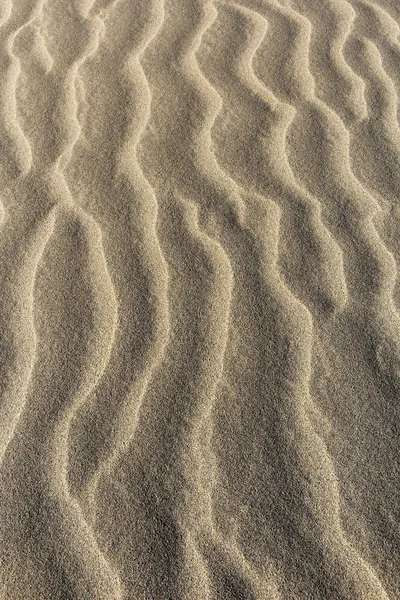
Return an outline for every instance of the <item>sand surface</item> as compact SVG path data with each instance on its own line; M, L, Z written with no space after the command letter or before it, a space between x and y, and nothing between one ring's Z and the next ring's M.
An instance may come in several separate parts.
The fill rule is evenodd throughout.
M400 600L400 136L400 3L396 0L3 0L0 4L0 454L0 600Z

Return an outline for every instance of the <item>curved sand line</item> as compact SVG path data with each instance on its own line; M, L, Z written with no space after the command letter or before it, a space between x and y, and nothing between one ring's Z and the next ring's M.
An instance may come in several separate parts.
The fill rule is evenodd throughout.
M181 138L179 134L179 118L183 115L176 115L177 119L171 123L159 121L158 107L153 105L153 113L157 119L154 124L150 122L149 131L157 127L165 145L169 149L167 154L158 143L156 148L164 152L157 158L163 160L166 170L173 169L171 174L181 195L199 203L199 220L201 228L205 219L222 220L234 216L230 207L241 206L240 199L235 197L230 188L222 194L220 176L216 177L205 158L203 148L207 148L210 126L214 119L215 109L218 110L219 102L213 91L204 86L204 81L199 72L192 57L203 31L209 24L214 16L199 5L193 5L194 13L189 20L189 12L181 22L175 17L175 22L169 23L168 34L162 36L163 29L152 45L153 49L159 38L164 43L165 51L157 54L163 61L148 71L150 48L143 57L144 68L149 80L150 89L154 90L154 86L160 79L159 71L163 72L173 86L171 101L177 92L181 95L187 92L189 101L201 101L202 111L197 122L193 122L193 132L188 135L189 146L184 155L180 154L179 145ZM203 523L201 535L206 541L202 544L209 548L211 543L224 561L230 563L225 568L233 572L234 578L241 577L248 578L249 574L238 575L243 570L242 561L220 540L211 523ZM152 162L153 167L146 161L145 173L152 183L154 179L154 168L158 162ZM193 508L188 507L188 519L193 510L198 510L195 504L208 503L207 494L197 499ZM171 51L178 57L172 70L165 61ZM169 164L170 157L180 157L178 165ZM178 32L186 22L188 26L184 34L178 37ZM152 585L161 586L162 571ZM191 103L182 105L183 112L191 109ZM149 152L147 148L151 141L147 141L146 151L141 154L147 159ZM176 142L170 132L170 126L178 136ZM165 201L157 194L161 208ZM211 213L212 204L215 217L208 217L207 213ZM153 95L153 103L159 98L156 91ZM160 107L161 115L166 106L162 102ZM157 596L157 586L152 593ZM167 192L167 187L163 192L163 198ZM249 582L244 585L258 585ZM178 30L171 29L174 25ZM213 197L218 198L217 203Z
M348 42L346 55L348 60L364 80L366 84L366 93L369 109L369 118L362 122L352 127L351 154L353 169L358 178L379 200L383 214L379 216L379 221L381 234L386 244L394 254L398 270L400 251L397 239L396 231L399 221L397 202L400 185L398 174L400 145L400 131L397 119L398 95L393 82L384 70L380 54L374 43L363 37L355 37ZM397 278L397 295L395 289L394 296L398 301L398 276Z
M71 186L77 181L85 181L85 194L90 199L86 208L104 223L103 231L106 235L105 246L120 308L115 342L108 366L101 381L76 419L71 435L72 450L70 480L75 494L85 506L89 517L93 519L95 510L95 492L101 478L111 473L115 464L129 447L130 440L134 435L143 397L163 354L168 337L167 271L155 230L158 209L153 190L147 182L135 157L137 146L148 119L150 95L140 64L140 57L161 25L159 15L151 8L143 12L141 28L137 27L140 15L132 13L129 2L117 2L102 17L105 29L103 44L108 42L108 29L113 46L99 52L97 60L90 61L81 76L88 102L95 101L99 112L101 107L105 122L113 115L111 132L106 128L96 131L89 122L81 149L77 148L69 169ZM111 95L104 92L99 84L110 71L116 73ZM131 241L132 259L114 240L124 238ZM104 152L111 157L109 170L95 173L99 166L103 170ZM97 433L89 441L85 435L88 426ZM118 134L111 148L110 134L117 130ZM121 98L121 103L114 102L116 88ZM122 20L126 28L114 30ZM132 323L137 325L132 337ZM86 145L90 140L90 155ZM86 167L89 162L92 168L89 172ZM104 66L104 74L98 64ZM132 288L132 277L136 283Z
M371 181L382 181L383 177L376 172L377 168L386 168L386 174L389 180L392 178L392 170L390 166L386 166L388 157L384 163L380 160L376 160L378 153L384 152L387 158L388 152L392 155L391 160L396 160L394 155L390 150L389 144L383 145L380 141L380 134L374 136L374 142L371 138L371 130L369 127L370 136L361 142L363 150L360 149L360 136L365 130L367 115L367 106L364 101L366 81L357 67L358 51L352 52L350 48L352 43L353 33L355 34L360 25L362 30L365 31L365 26L361 25L364 12L368 14L369 20L378 19L378 14L382 17L382 23L380 27L385 31L393 31L390 44L390 50L379 44L385 56L396 52L395 48L398 47L398 25L389 19L383 11L377 12L371 3L354 2L354 11L346 0L343 4L341 11L338 6L332 8L337 11L337 22L343 24L350 23L345 27L339 48L335 48L338 44L332 44L332 36L326 34L325 29L319 36L319 27L313 26L313 33L316 29L315 52L311 53L313 57L323 57L327 55L331 56L339 53L341 63L349 70L349 53L352 53L356 61L356 65L350 59L350 66L352 67L353 81L356 73L360 79L358 106L360 107L359 116L349 121L343 109L346 105L345 101L336 94L330 95L318 94L332 109L336 111L343 120L349 124L351 123L350 134L350 138L352 150L358 151L362 163L352 163L352 168L357 167L354 172L357 177L365 183L365 178L362 173L370 170L373 174L369 179L367 186L371 193L378 194L378 200L382 190L376 189L376 185L371 187ZM318 63L310 65L313 72L318 79L322 79L321 87L325 89L327 84L323 84L330 81L333 70L332 66L329 62L324 66ZM314 17L314 12L312 8L310 13L310 6L300 2L301 12L310 18ZM376 154L375 161L373 158L369 164L367 160L370 153L375 150ZM391 136L393 140L394 133L397 128L392 119ZM313 19L311 23L326 24L325 20L319 19L315 20ZM377 106L374 106L373 115L375 119L378 114ZM323 44L329 44L329 52L324 52ZM346 17L346 9L350 11L351 19ZM383 35L379 32L377 37L380 43ZM346 57L343 56L343 49L346 43ZM386 186L384 196L390 195ZM355 130L358 132L358 137L354 140ZM388 127L384 127L382 133L386 132ZM384 233L384 240L387 244L387 237ZM370 27L368 34L373 34ZM389 243L390 247L393 248L393 243ZM346 86L337 86L344 89ZM331 80L331 85L335 82ZM324 10L323 6L319 7ZM397 27L397 35L395 32ZM359 164L361 168L357 168ZM386 17L386 22L383 18ZM377 124L375 126L377 130Z
M58 560L52 566L60 575L59 585L66 579L71 590L75 586L78 597L118 598L118 581L98 551L96 543L66 485L67 443L70 421L77 407L88 395L107 362L115 325L110 317L114 302L111 284L104 276L104 261L101 254L101 240L89 220L84 230L84 219L64 213L58 217L56 229L47 248L46 268L38 275L35 308L40 307L40 312L36 312L37 354L26 405L13 441L14 445L13 460L4 462L4 473L14 477L19 464L24 464L31 475L19 484L13 495L13 503L20 507L25 517L11 520L7 527L13 526L20 535L16 541L11 533L6 545L10 557L14 557L21 545L29 540L30 521L33 501L39 513L38 525L44 529L39 545L28 547L35 565L31 585L33 594L43 571L43 567L57 552ZM30 440L29 445L14 447L21 435ZM79 301L90 292L94 302L85 306ZM47 589L44 598L63 593L61 589ZM81 324L82 336L70 336L77 323ZM64 370L64 378L56 377L61 365ZM63 256L64 269L60 269L59 255ZM46 325L50 319L53 325L49 333ZM54 300L53 304L48 302L48 297ZM75 286L71 292L71 280Z
M66 58L65 79L59 73L53 77L54 92L50 112L51 123L57 114L65 115L65 119L61 122L61 130L66 132L51 149L49 153L39 145L37 154L40 162L32 165L54 201L64 206L59 221L64 224L65 231L71 231L71 225L78 228L85 239L88 257L93 263L90 269L100 296L98 307L94 309L94 314L99 313L100 323L96 325L98 332L104 331L105 338L111 346L115 329L115 315L113 311L114 296L105 261L98 258L99 252L101 258L101 239L97 225L78 208L74 208L74 202L65 183L62 170L68 162L80 132L79 122L76 118L75 79L80 60L84 61L97 47L98 29L89 33L86 51L82 57L67 54ZM65 569L70 569L71 562L76 564L75 568L82 569L79 579L78 588L86 589L85 594L108 598L110 593L119 598L118 581L99 552L95 541L80 513L79 509L70 497L66 484L67 454L67 444L69 425L75 411L84 400L94 385L90 380L94 375L89 363L81 389L72 387L72 400L70 409L65 415L61 410L56 424L45 449L39 443L36 451L40 455L44 450L46 457L46 464L37 483L38 487L43 487L43 504L49 511L48 518L54 520L55 532L65 538L66 543L61 563L65 562ZM99 363L101 372L109 357L109 350L105 344L100 353L94 352L93 361ZM44 556L54 552L53 543L50 537L41 550ZM45 503L56 494L59 502L54 506ZM67 576L72 581L75 575L74 566ZM36 131L35 126L31 132L34 142ZM82 541L89 533L89 540L82 545ZM24 498L24 486L19 493ZM72 533L78 523L77 533ZM32 375L34 386L35 370ZM93 570L98 573L93 577ZM62 240L63 233L59 234Z
M1 431L0 454L2 458L12 438L24 407L29 381L33 370L37 343L33 320L34 297L33 292L37 271L45 248L53 232L55 217L53 210L46 217L17 230L13 235L8 237L8 248L3 244L2 252L11 253L13 266L16 271L16 277L10 277L11 266L3 261L1 270L4 295L9 298L8 304L3 301L1 308L2 337L3 341L2 350L1 402L2 426ZM25 243L21 245L20 240L21 236L25 237ZM10 301L14 306L10 310Z
M200 52L198 60L203 61L205 74L218 89L225 102L224 113L213 127L213 138L216 144L215 150L218 161L246 190L254 188L257 193L273 198L282 210L281 222L280 263L291 287L306 304L328 312L343 308L347 300L346 285L344 278L341 252L322 223L319 205L295 180L286 157L285 144L286 133L294 117L293 110L287 105L280 103L261 85L252 72L251 66L252 60L265 35L266 22L260 18L249 20L242 11L229 9L222 4L218 21L225 19L220 26L229 32L232 27L237 28L235 49L229 46L230 38L225 42L223 36L219 41L221 56L211 47L203 60ZM231 64L228 70L224 61L227 51L231 57ZM246 31L245 45L239 43L242 31ZM285 239L290 239L291 245L282 247ZM318 272L318 287L314 286L316 272ZM218 137L224 137L219 145ZM229 125L228 136L224 133Z
M400 593L398 484L399 350L398 280L399 10L394 0L151 0L5 1L0 9L1 132L0 325L1 460L0 475L0 596L8 600L168 600L397 599Z
M15 95L17 83L20 72L20 66L19 61L14 52L14 45L18 37L34 20L39 13L44 0L40 0L35 3L29 2L23 2L17 7L10 2L4 3L4 12L0 24L0 39L2 43L2 57L1 66L3 83L0 98L0 105L1 115L0 122L2 162L2 168L5 176L10 179L14 179L22 174L26 174L30 169L32 158L30 145L21 128L19 122Z
M367 0L348 0L354 8L356 15L356 19L354 25L358 33L364 36L374 42L382 56L384 67L387 72L393 80L398 91L400 88L400 82L399 59L400 48L399 35L400 31L399 24L381 7L374 3Z
M300 95L291 98L291 102L299 108L288 136L288 150L293 170L306 187L323 203L328 227L342 247L347 286L352 311L353 306L360 315L367 314L374 324L371 341L377 352L387 353L393 357L395 363L387 367L381 360L381 368L391 377L397 377L396 357L398 353L397 338L392 329L398 327L399 320L393 301L393 291L396 279L396 264L393 256L387 249L377 233L373 220L379 206L377 202L361 185L351 170L350 160L349 134L342 121L321 101ZM288 99L286 90L277 77L271 78L271 73L264 72L261 59L256 64L256 72L276 94ZM291 9L279 7L274 2L273 11L282 14L283 23L287 19L296 20L301 27L303 23ZM319 158L308 164L303 149L308 149L311 156ZM338 218L339 206L347 216ZM267 18L268 6L263 9Z
M361 78L354 73L345 60L343 54L343 49L347 39L353 28L356 13L347 0L341 0L337 2L330 0L324 0L318 3L310 3L303 0L294 0L288 4L306 18L310 24L312 31L309 50L309 67L314 77L316 84L315 92L317 97L333 108L346 124L363 119L366 115L366 106L364 96L364 84Z
M331 541L331 546L330 550L334 556L342 553L340 549L338 553L338 550L343 544L343 535L340 528L340 524L338 522L337 531L335 537ZM382 591L376 583L374 583L373 578L370 577L368 582L368 577L365 583L367 590L369 586L369 594L376 594L379 590ZM347 552L348 554L344 553L344 556L339 558L340 562L341 560L344 565L349 561L349 555L353 552L350 548ZM231 27L236 25L241 22L239 18L233 18L231 21ZM219 26L224 32L228 32L230 28L225 22L223 27ZM236 34L234 40L235 38L235 42L236 48L238 43L238 31L234 29ZM358 574L356 575L354 568L352 576L356 581L358 578ZM231 98L232 96L232 81L230 81L230 87L229 85L230 93ZM233 16L232 10L229 6L229 15ZM219 38L219 43L223 49L223 43ZM241 72L239 70L238 78L242 78ZM345 584L348 585L348 574L346 578ZM215 57L215 51L213 54L211 48L211 55ZM338 504L335 510L338 515ZM248 115L246 122L248 126ZM363 593L360 589L359 593ZM224 147L228 146L226 143ZM366 578L367 576L368 571L366 573ZM242 30L244 29L242 24ZM225 54L229 54L226 51ZM248 72L248 68L247 70L244 72ZM223 143L222 139L220 143ZM306 424L307 422L307 416L306 418ZM336 550L333 549L336 547ZM357 562L357 556L356 560Z

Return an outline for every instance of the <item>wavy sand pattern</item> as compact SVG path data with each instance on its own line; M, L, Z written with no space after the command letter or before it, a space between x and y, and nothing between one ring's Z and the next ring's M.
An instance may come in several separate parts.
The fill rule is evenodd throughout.
M0 7L0 204L0 352L0 543L0 600L398 600L400 596L400 272L400 6L393 0L8 0Z

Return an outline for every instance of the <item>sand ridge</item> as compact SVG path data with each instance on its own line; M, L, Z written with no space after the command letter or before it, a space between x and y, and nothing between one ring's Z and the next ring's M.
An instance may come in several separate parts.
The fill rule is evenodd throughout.
M398 399L400 393L399 240L399 161L400 11L394 0L8 0L0 8L0 104L1 254L0 473L0 599L9 600L396 600L400 595Z

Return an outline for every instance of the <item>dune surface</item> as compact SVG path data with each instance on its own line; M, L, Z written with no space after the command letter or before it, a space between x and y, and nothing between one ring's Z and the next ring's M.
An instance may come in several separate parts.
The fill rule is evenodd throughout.
M395 0L4 0L0 7L0 502L0 600L399 600L400 589L400 4Z

